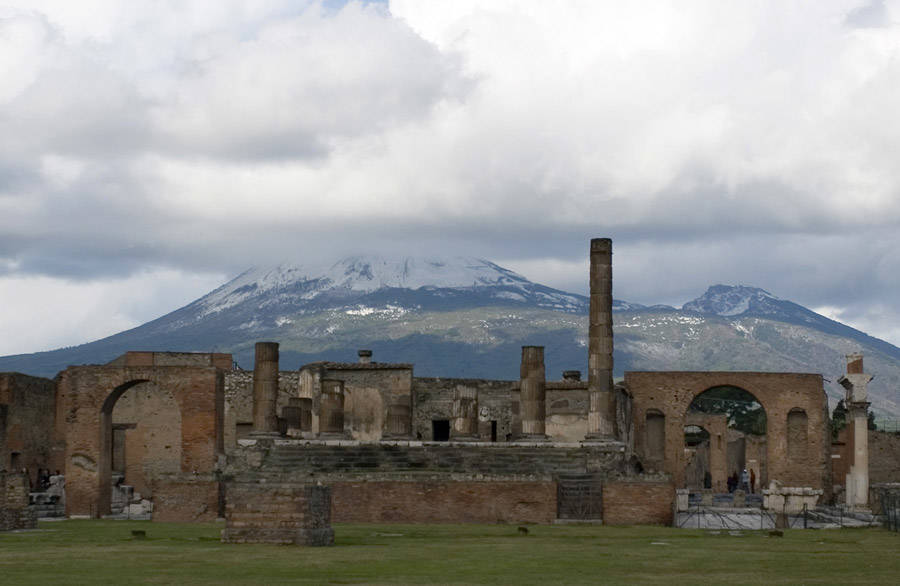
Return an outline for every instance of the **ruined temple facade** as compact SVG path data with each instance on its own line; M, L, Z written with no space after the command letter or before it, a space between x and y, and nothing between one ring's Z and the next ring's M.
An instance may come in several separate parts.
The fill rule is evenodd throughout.
M27 404L0 383L0 446L6 459L14 448L65 471L68 515L109 515L122 484L151 503L154 519L208 520L225 515L231 541L329 542L329 520L355 522L551 522L568 519L624 523L671 523L676 491L691 486L690 460L702 455L710 491L723 492L734 461L753 469L759 486L778 485L828 494L833 483L826 399L821 375L747 372L628 372L617 385L613 379L612 296L612 242L605 238L590 242L590 310L587 378L574 370L548 381L542 346L523 346L518 381L415 377L413 364L379 362L370 350L360 350L356 361L311 363L282 371L276 342L258 342L253 372L236 369L229 354L130 352L106 365L69 367L55 381L16 379L12 387L34 386L35 401L48 403L27 417L42 420L43 440L28 444L17 424ZM765 438L735 436L724 415L690 413L691 402L710 388L735 387L752 394L766 412ZM846 375L858 409L865 413L861 363ZM703 427L709 437L700 452L685 449L685 426ZM867 462L857 453L846 472L855 495L866 489L858 474Z

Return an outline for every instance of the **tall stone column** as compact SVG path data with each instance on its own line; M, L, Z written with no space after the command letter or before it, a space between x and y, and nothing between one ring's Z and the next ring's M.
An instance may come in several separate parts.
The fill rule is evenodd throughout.
M613 368L612 291L612 241L608 238L596 238L591 240L590 251L590 286L588 382L590 403L588 418L588 430L587 439L615 439L615 400L612 376Z
M253 430L254 434L271 435L278 434L277 404L278 386L279 352L279 344L275 342L258 342L255 346L255 359L253 385Z
M535 440L546 439L545 431L546 399L546 383L544 359L544 346L523 346L520 373L520 395L522 430L522 438Z
M478 388L461 385L457 385L453 393L452 415L453 419L451 431L451 440L460 441L472 441L478 439Z
M868 505L869 479L868 468L868 416L867 385L873 376L864 373L862 354L852 354L847 356L847 374L841 377L838 382L846 389L845 402L853 449L849 469L845 479L845 501L848 506L859 509L866 509Z
M322 387L320 403L319 435L326 437L344 437L344 382L340 380L324 379L321 382Z

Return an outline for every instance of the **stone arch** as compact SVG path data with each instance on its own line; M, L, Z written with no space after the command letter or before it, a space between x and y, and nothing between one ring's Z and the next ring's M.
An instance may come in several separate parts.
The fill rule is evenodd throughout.
M144 359L151 357L146 353L130 353L121 358L125 365L85 366L70 367L61 373L57 388L57 435L65 439L65 461L67 497L67 514L97 516L109 512L111 489L111 435L114 405L124 393L139 384L150 382L170 392L181 416L180 432L182 447L179 471L154 488L154 519L178 520L179 511L191 510L200 511L190 519L214 519L219 509L218 482L214 474L217 458L224 450L223 422L224 400L224 371L215 365L146 365ZM129 362L140 362L130 367Z
M711 457L711 445L713 436L702 422L687 422L683 428L684 454L684 484L682 488L698 489L713 488ZM693 437L696 441L690 442L688 437Z
M677 486L683 486L683 441L673 439L681 437L688 408L693 399L715 386L733 386L747 391L760 403L766 414L766 443L767 479L778 481L787 486L806 486L814 488L825 488L827 483L827 402L821 375L788 373L728 372L639 372L627 371L624 383L632 397L632 419L635 430L635 453L643 460L646 451L645 438L646 413L650 409L659 409L666 417L666 448L665 471L671 475ZM794 407L804 409L808 417L808 442L809 456L802 466L792 465L787 458L787 412Z
M166 475L179 474L182 470L183 444L181 424L181 412L177 402L169 389L150 382L145 382L133 386L119 397L112 409L112 444L113 448L112 465L113 474L119 473L124 476L124 483L133 487L134 491L143 497L152 498L155 484L163 480Z
M126 391L135 386L149 381L149 379L133 379L118 385L107 395L100 408L99 423L99 452L97 462L98 482L97 515L109 514L111 505L112 442L113 409L117 401Z
M100 515L109 514L111 510L113 458L113 431L115 408L121 404L120 399L132 394L137 390L150 386L154 395L165 395L174 413L163 414L163 417L175 415L177 429L177 443L174 452L177 456L175 466L162 466L164 472L175 474L185 470L184 453L183 447L184 441L181 426L181 409L173 394L164 387L157 385L150 379L133 379L120 384L109 393L100 409L100 450L98 460L98 493L97 510ZM135 489L146 494L153 481L140 473L141 482L135 483L134 478L125 480L132 484L138 484ZM150 417L151 413L141 413L139 417ZM151 465L141 458L141 465ZM151 448L158 447L151 444ZM138 426L141 422L135 422ZM160 455L154 452L154 456Z

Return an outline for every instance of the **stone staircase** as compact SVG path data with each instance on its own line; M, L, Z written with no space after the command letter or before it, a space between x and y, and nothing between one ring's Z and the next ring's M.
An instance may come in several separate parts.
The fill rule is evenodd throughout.
M353 475L382 474L415 475L443 475L538 476L553 477L563 474L580 474L588 471L587 453L576 448L517 446L496 447L430 444L418 447L366 444L340 446L332 445L309 444L305 445L276 445L266 455L263 468L270 474L300 474L321 475L326 474Z

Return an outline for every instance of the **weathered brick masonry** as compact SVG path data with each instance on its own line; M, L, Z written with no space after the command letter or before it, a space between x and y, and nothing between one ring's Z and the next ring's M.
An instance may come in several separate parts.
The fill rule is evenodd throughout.
M608 478L628 477L628 472L622 467L621 446L540 443L520 444L433 442L397 442L365 443L349 441L249 440L230 457L225 481L305 484L318 481L333 488L333 520L340 522L400 522L421 523L444 522L552 522L557 516L557 477L561 474L599 474Z
M685 461L683 437L688 407L694 398L711 388L719 386L739 387L751 393L765 410L767 418L767 449L768 477L760 480L763 485L774 479L787 486L830 489L830 468L828 464L830 443L827 433L827 406L821 374L739 372L625 372L625 385L632 398L635 453L645 459L649 452L647 424L656 413L664 419L664 470L673 476L676 487L684 486ZM791 413L803 413L805 423L801 434L788 435ZM802 446L791 445L791 438L801 438Z
M234 543L275 543L317 546L333 544L334 535L331 526L331 491L329 487L310 484L241 482L233 481L226 485L226 526L222 534L223 541Z
M0 531L36 528L37 518L35 511L28 507L29 501L29 490L28 481L24 474L18 473L8 473L0 470Z
M361 523L463 523L528 522L550 524L557 517L556 483L551 481L515 481L493 480L471 481L382 481L331 482L333 493L333 521L338 522Z
M671 482L612 481L603 484L603 523L609 525L622 525L645 524L671 525L673 516L674 486Z
M56 388L53 380L16 373L0 373L0 470L20 472L27 467L31 484L36 485L39 467L54 470L63 468L63 453L53 443L48 431L54 428Z
M194 355L130 352L111 365L70 367L58 377L56 413L57 437L65 442L65 467L68 514L97 516L110 513L112 457L112 412L117 401L128 389L144 383L151 383L171 394L180 414L181 426L172 430L170 441L180 446L181 460L177 474L158 478L153 489L162 496L154 511L154 515L169 518L209 518L215 515L219 505L218 491L209 486L201 490L184 492L185 502L170 496L180 491L175 487L184 482L194 482L196 477L213 475L218 455L223 453L223 423L224 399L223 366L231 366L230 356L216 354ZM197 517L197 497L206 494L205 516ZM168 497L166 483L174 483ZM178 365L181 359L188 361L188 366Z

